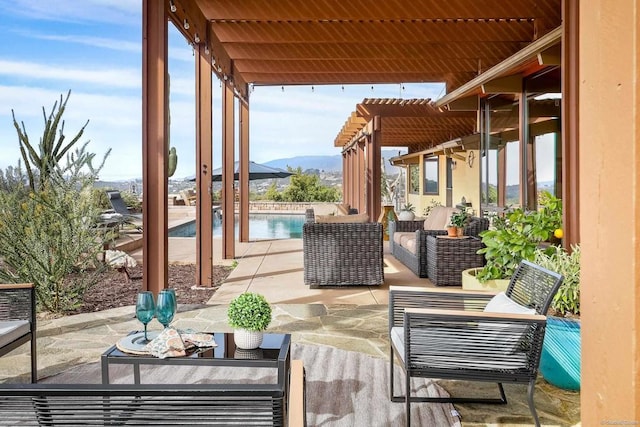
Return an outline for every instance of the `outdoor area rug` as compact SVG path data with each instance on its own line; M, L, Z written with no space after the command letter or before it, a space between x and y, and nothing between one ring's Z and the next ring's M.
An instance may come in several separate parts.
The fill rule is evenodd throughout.
M389 370L388 361L356 352L342 350L327 346L294 344L292 346L292 358L303 360L306 373L306 398L307 420L309 426L343 426L347 427L405 425L405 404L389 402ZM231 368L225 367L148 366L141 369L142 383L179 383L234 382L240 380L259 383L272 380L275 373L270 369ZM423 427L458 427L460 423L452 404L438 403L413 403L412 408L412 422ZM92 363L75 367L56 375L40 381L47 383L101 383L100 363ZM415 380L413 387L418 390L418 396L447 397L447 392L431 380ZM132 383L132 370L130 366L111 365L111 383ZM402 394L404 375L397 366L395 386L396 394Z

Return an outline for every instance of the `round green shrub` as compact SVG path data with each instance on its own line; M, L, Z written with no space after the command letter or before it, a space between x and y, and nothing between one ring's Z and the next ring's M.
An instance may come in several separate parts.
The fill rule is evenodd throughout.
M272 320L271 314L272 312L271 307L263 295L247 292L245 292L232 300L228 308L227 314L228 318L228 322L231 327L235 329L244 329L252 331L262 331L266 329Z

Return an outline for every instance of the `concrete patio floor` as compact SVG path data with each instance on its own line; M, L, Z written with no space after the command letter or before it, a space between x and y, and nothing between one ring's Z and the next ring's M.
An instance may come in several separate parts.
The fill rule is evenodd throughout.
M385 285L374 288L370 287L339 289L309 289L303 282L302 239L236 242L236 267L211 299L206 307L181 306L175 320L176 327L212 331L230 331L226 321L226 306L231 299L242 292L249 291L262 293L274 306L274 319L269 331L291 333L294 342L328 345L347 350L358 351L388 360L388 289L389 285L433 286L428 279L419 279L388 253L388 248L385 241ZM49 376L80 363L97 362L101 353L128 332L142 327L134 316L134 306L130 306L101 312L40 321L38 325L39 377ZM525 386L505 385L510 404L504 405L455 405L462 417L462 426L532 426L532 419L527 407ZM536 406L545 426L580 426L579 393L563 391L550 385L540 378L536 387ZM28 358L27 345L0 359L0 382L4 379L24 381L28 374ZM169 238L169 262L192 263L195 259L195 238ZM441 384L454 395L467 395L474 392L495 395L494 385L489 384L473 385L448 381ZM220 254L220 239L214 241L214 254ZM130 253L140 261L143 255L138 248ZM229 264L234 261L216 259L215 263ZM150 326L157 329L161 326L154 321Z

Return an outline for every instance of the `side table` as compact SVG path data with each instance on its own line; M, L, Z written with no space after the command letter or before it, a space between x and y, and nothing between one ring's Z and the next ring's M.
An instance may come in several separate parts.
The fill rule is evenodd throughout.
M481 240L475 237L469 236L458 237L438 236L427 236L427 268L428 276L434 285L439 286L462 286L462 271L474 267L482 267L485 262L483 254L477 254L477 251L483 247Z

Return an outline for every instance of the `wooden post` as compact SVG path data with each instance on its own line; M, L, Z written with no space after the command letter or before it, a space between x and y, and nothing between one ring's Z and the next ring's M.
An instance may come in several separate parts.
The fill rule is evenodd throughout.
M167 137L169 132L168 125L168 73L167 62L168 30L167 9L165 3L152 0L143 0L142 110L143 174L143 289L157 293L166 287L168 279L168 156Z

